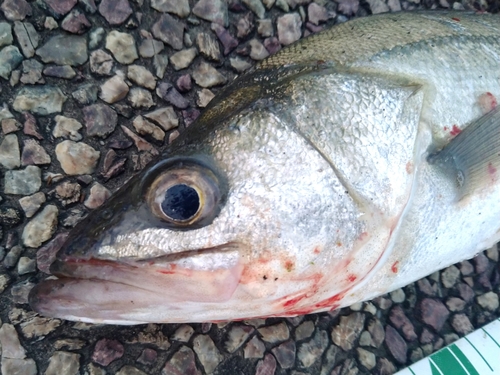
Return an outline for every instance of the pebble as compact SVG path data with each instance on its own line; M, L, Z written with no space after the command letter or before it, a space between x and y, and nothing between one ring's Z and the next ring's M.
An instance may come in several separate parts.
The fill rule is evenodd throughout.
M10 23L5 22L0 22L0 47L4 47L3 46L12 44L13 40L12 32Z
M1 77L7 80L11 72L20 64L23 59L23 57L20 52L18 48L12 45L5 47L0 51L0 77Z
M213 67L209 64L205 62L201 62L195 69L192 75L194 80L200 87L208 88L226 83L227 79Z
M329 17L329 16L326 8L314 2L313 2L308 5L308 10L307 12L309 21L313 23L314 25L318 25L322 22L328 21Z
M411 341L416 340L417 336L415 332L413 324L411 322L405 314L402 308L398 305L393 308L390 313L389 319L394 326L402 332L407 341Z
M107 188L100 184L96 182L92 186L90 190L90 194L84 202L85 206L90 209L94 209L100 206L111 196L111 192Z
M192 12L197 16L207 21L213 22L225 27L229 26L228 25L228 13L227 2L223 0L199 0L193 8Z
M193 341L193 348L199 360L207 373L212 373L223 359L223 356L222 356L212 340L208 335L197 335Z
M244 38L249 35L252 30L254 26L253 21L253 17L252 13L247 13L247 14L239 19L237 23L237 35L236 33L237 38L243 39Z
M400 288L390 293L391 300L395 303L402 303L405 301L406 297L404 292L403 289Z
M24 141L23 150L21 160L23 166L30 165L42 165L51 163L51 158L42 146L36 140L32 139L28 139Z
M201 33L197 34L196 39L196 43L200 52L202 56L209 60L220 62L221 60L221 54L218 42L213 35L206 33Z
M16 330L12 324L4 323L0 328L0 343L2 350L2 363L5 358L16 359L22 359L26 358L26 353L25 349L21 345ZM7 374L3 370L2 373Z
M258 40L257 39L253 39L249 41L250 49L250 57L255 60L261 60L269 56L269 53L262 43Z
M78 86L76 90L72 92L73 98L79 103L83 105L88 105L94 103L97 99L98 87L92 84L85 84Z
M63 207L79 201L81 194L81 185L76 182L64 181L63 183L58 185L55 189L56 196L59 200Z
M129 91L129 87L120 75L115 75L103 83L100 87L100 93L99 97L104 101L110 104L114 103L126 97Z
M165 72L168 65L168 56L165 54L158 54L156 55L155 55L153 60L153 64L155 68L155 73L157 77L162 78L164 77Z
M39 192L30 196L24 197L19 199L19 203L25 214L26 218L31 218L38 210L41 206L46 200L44 192Z
M145 151L152 154L153 155L157 155L158 151L148 142L141 137L137 135L130 130L126 127L122 125L121 126L121 127L124 133L133 140L134 143L138 150L139 151Z
M236 72L241 73L247 70L252 67L252 64L240 58L236 57L237 58L230 58L230 64L233 69L235 69Z
M190 325L184 324L179 327L171 337L171 340L176 341L184 342L188 342L194 332L194 330Z
M163 14L157 22L152 26L151 31L155 37L176 50L179 50L183 48L184 31L185 27L183 23L177 20L168 14Z
M46 82L42 77L42 73L43 65L34 59L24 60L22 63L22 71L23 73L20 79L21 82L27 84L34 84L38 83L42 84Z
M458 311L462 311L466 305L466 303L463 299L456 297L451 297L447 299L446 304L446 305L450 311L454 312Z
M166 0L151 0L151 7L155 9L160 12L167 13L171 13L183 18L187 17L190 13L190 8L188 0L178 0L174 1Z
M361 365L365 367L366 369L371 370L376 366L376 358L375 354L369 351L362 348L357 348L356 350L358 359Z
M46 85L44 86L24 87L17 94L12 107L18 112L31 111L37 114L44 115L61 112L62 106L66 99L66 97L58 87Z
M277 37L269 37L264 40L264 45L267 50L270 54L274 54L278 52L281 48L281 45Z
M92 354L92 361L103 366L107 366L113 361L122 357L124 353L124 348L122 344L118 341L104 338L98 341L95 346L94 350Z
M18 43L21 48L21 50L26 58L30 58L34 56L36 48L38 47L39 40L39 36L32 24L28 22L24 22L16 21L14 24L14 32L18 41Z
M130 365L124 365L117 373L116 371L116 375L147 375L146 373Z
M485 309L493 312L497 310L499 306L499 295L494 292L488 292L484 294L476 297L476 300L479 305Z
M48 30L53 30L57 28L58 28L58 24L56 20L52 17L49 16L45 18L44 27Z
M473 266L470 262L466 260L467 261L462 261L460 264L460 271L463 276L467 276L471 275L474 271L474 267Z
M489 263L488 259L484 253L479 253L476 257L472 258L475 265L475 269L476 273L480 274L485 272L487 270Z
M79 374L79 365L80 355L75 353L71 353L62 351L56 351L51 357L49 361L49 365L47 369L44 374L47 375L57 375L61 374L70 375L75 375Z
M8 275L4 274L0 274L0 295L6 289L9 283L10 279Z
M229 332L227 339L224 345L227 352L233 353L241 347L252 333L253 333L255 329L253 327L244 325L240 325L238 326L233 326Z
M114 131L118 121L117 114L113 109L108 106L104 104L99 103L85 107L82 110L84 116L84 120L87 134L90 136L96 136L104 138Z
M272 349L272 352L278 362L283 369L287 369L293 367L295 363L296 351L296 345L293 340L289 340Z
M90 174L94 171L100 156L100 152L96 150L87 144L82 142L75 142L70 140L66 140L56 145L55 149L56 157L60 163L63 170L66 174L71 175Z
M224 48L224 55L227 55L238 46L238 40L231 35L227 29L226 29L222 26L216 23L212 23L211 28L216 34L218 38L222 44Z
M74 34L82 34L90 28L91 24L84 14L77 10L73 10L65 17L61 24L62 29Z
M464 283L458 283L457 287L456 287L459 293L461 298L466 302L468 303L472 302L473 298L474 298L475 294L472 288L468 285Z
M173 66L175 70L181 70L186 68L190 66L197 54L197 49L194 47L191 48L179 51L175 53L170 57L170 61Z
M257 21L258 25L257 31L260 36L264 38L273 36L274 34L274 27L271 19L262 19Z
M7 268L13 268L17 263L23 250L21 246L13 246L10 250L5 257L3 261L3 265Z
M258 331L264 341L271 343L276 343L288 340L289 336L289 330L287 325L283 321L281 323L269 326L258 328Z
M0 145L0 165L7 169L11 169L18 168L21 162L20 157L20 152L18 140L17 135L13 134L7 134L4 138Z
M5 16L8 20L13 21L23 20L27 16L32 16L32 9L29 3L25 0L5 0L0 8L3 12Z
M300 39L302 32L301 34L302 21L300 15L297 13L291 13L278 17L277 26L277 32L279 41L283 45L288 45Z
M26 225L23 231L22 236L23 244L28 247L37 248L44 242L51 238L57 228L58 219L57 218L59 211L55 205L48 205L30 221Z
M46 76L54 77L58 78L71 79L75 77L76 73L72 67L68 65L63 65L65 66L48 66L43 70L43 74Z
M21 125L14 119L4 119L1 121L2 131L5 134L7 134L18 131L21 127Z
M139 47L139 55L144 58L150 58L158 54L164 49L164 45L163 42L157 40L152 38L148 38L148 39L143 40Z
M36 271L36 263L34 259L31 259L27 257L21 257L18 262L17 265L17 271L19 275L22 275L34 272Z
M65 339L60 339L55 342L54 344L54 348L59 350L64 348L68 350L78 350L85 346L86 342L83 340L78 339L64 338ZM56 319L51 319L54 320Z
M133 125L137 132L142 135L148 135L152 136L155 140L159 141L163 141L165 136L165 132L157 126L145 119L141 116L137 116L133 121Z
M186 346L182 346L172 357L169 361L167 361L161 373L163 375L177 374L190 375L203 375L196 366L194 354L192 350Z
M40 339L52 332L63 323L58 319L45 318L33 315L28 316L22 321L20 325L23 336L29 339L37 338Z
M41 58L44 63L54 63L58 65L62 65L79 66L86 62L88 58L87 47L87 43L85 37L66 34L58 34L49 39L42 47L36 50L36 54Z
M137 87L133 87L130 91L127 99L133 108L141 108L148 109L155 105L151 93L147 90ZM170 92L174 91L177 92L175 89L171 89Z
M311 321L307 321L299 325L295 330L295 337L296 341L299 341L309 337L313 334L315 327L313 322Z
M175 128L179 126L179 121L177 115L172 107L164 107L149 113L147 113L143 116L150 120L151 120L163 128L163 130L168 131Z
M12 301L16 304L27 304L28 302L28 297L30 290L36 285L32 283L26 280L27 281L16 283L18 284L13 285L12 289L11 290Z
M156 94L161 98L178 108L184 109L188 107L189 103L170 83L166 82L161 82L157 87Z
M385 331L385 342L387 347L389 351L397 362L401 364L405 364L407 359L407 345L403 338L399 334L396 329L389 325L387 325Z
M90 63L90 68L92 72L100 75L111 75L114 63L112 56L100 49L94 51L90 54L89 65Z
M123 33L115 30L110 31L106 38L106 48L112 53L114 57L119 63L127 65L133 63L138 57L135 41L132 35L127 33Z
M196 104L201 108L205 108L215 96L215 94L208 89L203 89L199 91L198 90L197 95Z
M41 171L39 167L33 166L28 166L23 170L18 170L6 171L4 177L4 194L26 195L30 195L36 192L40 189L41 183Z
M60 115L56 115L55 118L56 125L54 127L52 134L55 138L64 138L69 139L73 141L78 141L82 139L82 135L78 132L82 128L82 124L78 120Z
M303 343L299 347L297 356L299 360L303 367L309 367L313 365L322 355L328 346L329 342L327 332L323 330L318 330L312 339Z
M382 13L389 12L390 9L389 8L387 4L381 0L367 0L368 3L373 14L377 14Z
M247 358L262 358L264 354L265 350L265 346L263 342L256 337L258 336L254 336L247 344L244 349L244 357Z
M148 365L154 364L155 363L158 356L158 353L154 350L150 348L145 348L142 352L140 356L137 360L140 363Z
M333 341L336 345L341 347L345 351L352 349L355 342L363 329L365 320L365 315L359 312L355 312L347 316L340 316L340 323L333 328L331 336Z
M142 66L136 65L131 65L128 67L127 78L133 82L141 86L149 89L154 90L156 86L156 79L151 72Z
M133 11L129 4L128 0L102 0L98 8L99 12L106 20L110 25L119 25L126 21Z
M424 298L417 306L417 317L424 323L429 325L439 332L448 318L449 314L450 314L445 305L441 301L433 299L428 298Z
M460 276L460 272L458 268L457 267L453 265L445 269L441 274L441 280L445 288L452 288L457 282Z
M465 314L459 313L461 314L455 314L451 319L451 324L453 328L457 333L461 335L465 335L475 330L469 319Z
M45 2L56 15L64 15L68 13L76 4L78 0L44 0Z
M276 360L271 354L267 354L264 358L263 360L258 361L256 368L256 370L255 375L274 375L276 370Z

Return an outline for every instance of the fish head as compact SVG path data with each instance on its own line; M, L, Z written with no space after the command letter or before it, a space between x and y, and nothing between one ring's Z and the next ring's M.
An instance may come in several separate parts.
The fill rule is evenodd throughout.
M44 315L84 321L118 323L195 321L209 321L249 317L266 313L266 305L303 290L311 283L301 278L321 279L323 273L317 269L328 257L316 264L324 249L332 240L332 231L338 228L335 240L339 259L347 248L342 243L360 235L363 229L358 219L359 211L325 158L272 109L262 103L230 118L196 141L185 142L164 159L150 166L133 178L101 207L92 212L73 229L50 268L58 279L42 282L32 292L30 302L33 308Z

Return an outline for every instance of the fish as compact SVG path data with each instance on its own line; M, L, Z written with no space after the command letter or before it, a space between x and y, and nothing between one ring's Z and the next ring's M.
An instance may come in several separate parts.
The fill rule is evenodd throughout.
M497 15L432 11L375 15L342 23L290 45L238 77L216 96L197 120L156 159L72 229L49 269L53 276L38 283L30 292L29 304L40 315L76 321L129 325L147 323L214 322L269 317L288 317L337 309L393 291L454 263L467 259L500 241L500 106L500 19Z

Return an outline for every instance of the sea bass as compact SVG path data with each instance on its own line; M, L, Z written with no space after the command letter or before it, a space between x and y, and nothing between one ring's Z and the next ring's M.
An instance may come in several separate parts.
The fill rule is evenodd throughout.
M200 322L297 315L336 309L392 291L444 267L472 256L500 240L500 107L495 106L500 95L500 16L421 12L378 15L346 22L297 42L264 61L229 85L167 150L161 159L150 165L74 228L50 269L57 278L43 281L30 292L30 305L42 315L80 321L118 324Z

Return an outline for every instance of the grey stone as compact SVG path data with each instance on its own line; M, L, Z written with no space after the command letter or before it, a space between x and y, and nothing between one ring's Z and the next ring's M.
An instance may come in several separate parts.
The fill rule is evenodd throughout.
M328 346L329 341L327 332L319 329L316 333L312 339L306 342L302 343L299 347L297 356L302 365L307 368L313 365L322 355Z
M104 339L99 340L96 344L91 358L93 362L97 363L103 366L107 366L113 361L122 357L124 353L124 348L122 344L118 341L104 338Z
M0 47L2 47L6 45L11 45L13 41L12 31L11 26L9 23L5 22L0 22Z
M41 47L35 52L41 58L44 63L54 63L60 65L80 66L88 60L87 43L85 37L66 34L58 34L51 38Z
M21 346L17 332L12 324L4 323L0 328L0 343L2 350L2 363L5 358L22 359L26 358L26 353L25 349Z
M111 192L107 188L97 182L93 184L90 190L90 194L84 202L85 206L90 209L94 209L100 206L111 196Z
M225 348L229 353L233 353L241 347L252 333L254 332L254 328L250 326L239 325L237 326L233 326L229 332L228 337L224 344Z
M308 5L308 17L309 21L313 23L314 25L318 25L322 22L326 21L330 18L327 10L325 7L318 4L314 2L313 2Z
M22 63L22 69L23 73L20 79L21 82L27 84L46 83L42 77L42 73L43 65L33 58L29 60L24 60Z
M457 267L453 265L445 269L441 274L441 280L443 284L443 286L447 288L451 288L455 285L458 280L460 276L460 272Z
M12 169L20 167L20 152L18 140L17 135L13 134L7 134L4 138L0 144L0 163L3 167L7 169Z
M76 5L77 1L78 0L44 0L45 4L47 4L52 11L56 16L61 16L66 14Z
M173 66L175 70L179 70L187 68L192 62L196 56L197 54L197 49L194 47L191 48L179 51L175 53L170 57L170 61Z
M130 91L127 99L133 108L143 108L148 109L155 105L154 101L153 101L151 93L147 90L137 87L133 87ZM172 89L171 91L176 90Z
M116 102L126 97L129 91L129 87L121 76L117 74L105 81L100 87L100 93L99 97L107 103L111 104Z
M209 64L205 62L201 62L196 68L192 74L193 78L198 85L205 88L208 88L226 83L227 79L213 67Z
M199 0L195 5L192 10L193 14L207 21L214 22L226 27L228 26L228 10L226 1L220 0Z
M156 92L159 97L178 108L184 109L188 107L189 103L170 83L166 82L161 82L157 87Z
M276 361L274 357L270 354L267 354L264 358L263 360L258 361L256 368L256 370L255 375L273 375L275 374L276 366Z
M41 115L47 115L53 113L61 112L63 104L67 98L58 87L46 85L45 86L25 87L20 90L16 96L13 105L14 109L19 112L28 111Z
M154 56L153 62L155 69L155 73L157 77L162 78L164 77L165 72L168 65L168 61L169 61L167 54L158 54Z
M482 307L487 310L492 311L492 312L497 310L499 306L499 298L497 293L491 291L476 297L477 303Z
M451 319L451 324L453 328L457 333L461 335L465 335L475 330L469 319L465 314L455 314Z
M70 79L75 78L76 74L75 70L68 65L65 65L61 66L48 66L43 70L43 74L46 76L55 77L59 78Z
M364 327L365 315L359 312L355 312L347 316L341 316L339 324L333 328L331 336L333 341L336 345L341 347L345 351L352 349L355 341L359 336Z
M363 365L366 369L371 370L375 367L376 363L376 359L375 354L369 351L362 348L357 348L356 350L358 359L361 365Z
M259 19L263 19L265 15L265 9L263 5L261 0L243 0L243 3L251 10L256 14Z
M90 106L84 107L82 111L83 111L86 129L89 136L105 137L114 131L117 124L117 115L115 111L108 106L104 104L96 104Z
M401 303L405 301L405 296L406 298L404 291L400 288L390 293L391 298L394 303Z
M172 357L165 365L162 370L161 375L181 374L186 375L201 375L201 372L197 369L193 351L189 348L183 345Z
M412 341L417 339L417 336L415 332L413 324L411 322L405 314L401 306L397 305L390 311L389 319L394 326L402 332L405 337L408 341Z
M417 306L417 317L423 322L433 327L436 331L440 331L445 322L449 316L449 312L445 306L441 301L433 299L428 298L424 298Z
M91 83L89 84L84 84L78 87L73 91L72 95L75 100L79 103L83 105L88 105L93 103L97 100L98 88Z
M221 54L218 43L214 36L210 34L202 32L197 34L196 39L196 43L200 52L203 56L209 60L220 62L221 60Z
M367 0L368 3L372 12L372 14L376 14L388 12L390 10L388 6L384 1L380 0Z
M1 370L2 374L29 375L37 375L37 369L36 364L34 360L29 358L25 359L21 359L3 358L1 364Z
M41 169L35 166L29 166L22 170L8 171L5 173L4 184L4 194L29 195L34 193L38 191L41 185Z
M103 29L101 26L90 31L89 36L89 48L92 49L97 48L102 40L103 40L105 33L104 27Z
M14 33L15 33L24 56L30 58L34 56L36 48L38 47L39 40L39 36L32 24L28 22L24 22L16 21L14 24Z
M49 366L45 372L45 375L57 375L61 374L70 375L75 375L79 374L80 364L80 354L64 352L60 351L57 351L50 357Z
M23 166L28 165L41 165L50 164L51 160L50 156L48 154L42 146L36 140L32 139L25 139L21 159Z
M26 0L5 0L2 4L0 8L3 12L6 18L11 21L23 20L27 16L31 16L32 12L32 8Z
M200 108L202 108L206 107L209 103L215 96L214 92L213 94L209 89L203 89L197 92L197 96L196 103Z
M154 36L158 39L162 41L166 44L177 50L182 49L183 45L183 41L184 29L185 27L183 23L177 20L168 14L163 14L157 22L153 25L151 30Z
M232 50L238 46L238 40L231 35L227 29L226 29L222 26L216 23L212 23L211 28L214 31L224 47L224 55L228 55Z
M28 222L23 231L22 236L23 244L28 247L36 248L51 238L57 228L57 222L58 210L56 206L52 205L48 205L30 221Z
M277 28L278 38L281 44L288 45L300 39L302 34L301 30L302 22L300 15L297 13L290 13L279 17L277 23Z
M110 25L117 25L121 24L126 21L133 11L129 4L128 0L102 0L98 8L101 15L107 20Z
M161 41L152 38L148 38L144 40L143 40L140 46L139 47L139 53L141 57L146 58L150 58L160 53L164 48L164 43Z
M147 375L146 373L134 367L129 365L125 365L115 374L118 375Z
M38 210L41 206L46 200L45 194L41 191L30 196L27 196L19 199L19 203L25 214L27 218L31 218Z
M19 51L17 47L10 45L0 50L0 77L5 78L3 79L8 79L11 72L20 64L23 59L23 57Z
M55 149L56 156L61 165L62 168L66 174L71 175L91 174L94 170L97 164L100 154L101 153L83 142L76 142L69 140L65 140L57 145Z
M236 36L241 39L247 37L253 29L254 27L253 18L253 14L251 13L247 13L247 14L239 19L237 25L237 32Z
M282 369L286 369L291 368L295 365L296 350L296 346L294 340L289 340L272 349L272 352L276 358Z
M99 49L91 53L89 63L90 61L90 68L92 72L101 75L111 75L113 67L114 62L112 56L104 51Z
M134 38L131 34L119 32L115 30L110 31L106 38L106 49L112 52L115 59L122 64L128 65L138 59L138 55L136 47Z
M295 339L298 341L308 338L313 334L315 327L313 322L311 321L307 321L298 326L295 330Z
M165 132L157 126L153 124L139 115L134 119L132 123L138 134L143 135L148 135L152 136L155 140L159 141L163 141L165 136Z
M165 12L174 14L182 18L187 17L190 13L190 8L188 0L151 0L151 7L155 9L160 12Z
M229 58L231 66L232 67L234 68L236 72L241 73L247 70L252 67L252 64L238 57L234 58Z
M12 286L11 290L11 294L12 300L15 304L27 304L28 302L28 296L31 290L35 285L34 283L30 283L29 281L23 281L25 282L20 282Z
M142 66L136 65L129 65L127 73L127 78L133 82L141 86L149 89L154 90L156 86L156 79L151 72Z
M4 274L0 274L0 295L6 289L10 281L10 279L8 275Z
M262 358L264 354L265 350L265 346L263 342L259 340L257 336L254 336L246 345L244 349L244 358Z
M64 138L69 139L74 141L78 141L82 139L82 135L78 132L82 128L82 124L75 119L59 115L55 117L56 124L52 132L52 135L57 138Z
M446 304L449 310L453 312L459 311L463 310L466 304L466 302L460 298L454 297L450 297L446 302Z
M249 41L250 49L250 57L255 60L261 60L269 56L269 53L262 43L258 40L257 39L253 39Z
M91 24L84 14L77 10L73 10L65 17L61 24L62 29L74 34L82 34L88 30L91 26Z
M23 250L21 246L13 246L9 251L5 257L3 261L4 266L7 268L14 268L17 263Z
M218 364L222 361L223 357L215 345L211 338L207 335L197 335L193 341L193 348L205 370L207 373L211 373L217 368Z
M287 325L283 322L270 326L262 327L258 329L258 331L264 341L271 343L276 343L288 340L289 336L289 330Z
M177 329L173 335L172 334L171 340L175 341L184 342L188 342L194 332L194 330L190 325L184 324Z
M392 354L396 361L402 364L406 363L407 355L407 345L403 338L399 334L396 329L387 324L385 332L385 342L390 353Z
M57 198L61 203L63 207L68 205L79 201L81 194L81 185L76 182L64 181L64 182L56 186L55 190L55 194ZM54 191L52 191L51 194L52 195Z
M263 20L258 20L258 30L257 28L258 34L262 37L269 37L274 35L274 33L273 24L271 19L261 19Z

